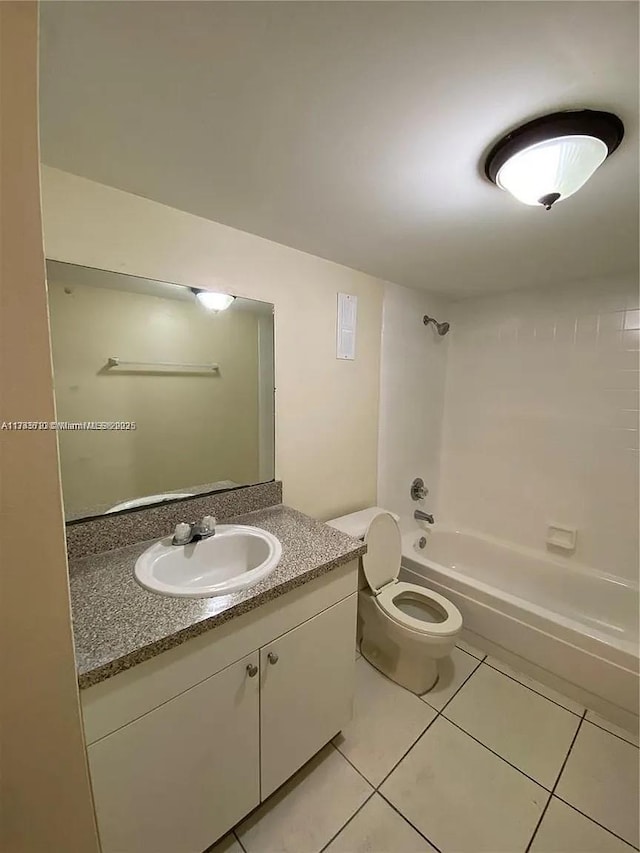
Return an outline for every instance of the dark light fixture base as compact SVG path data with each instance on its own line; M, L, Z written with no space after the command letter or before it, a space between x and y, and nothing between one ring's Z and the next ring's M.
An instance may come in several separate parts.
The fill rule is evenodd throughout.
M624 136L624 126L620 118L613 113L586 109L557 112L537 118L518 127L499 139L489 151L484 164L484 173L488 180L496 184L499 171L506 162L521 151L539 143L564 136L590 136L601 140L607 147L607 157L611 155L620 144ZM550 193L540 198L540 203L548 210L560 196L556 193Z

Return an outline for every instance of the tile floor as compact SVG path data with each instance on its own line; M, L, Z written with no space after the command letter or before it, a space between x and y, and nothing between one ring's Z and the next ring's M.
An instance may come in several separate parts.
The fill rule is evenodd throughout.
M356 663L356 694L354 718L350 725L268 800L211 849L210 853L461 853L626 853L638 848L638 738L561 695L462 642L444 663L435 689L419 698L383 677L360 656Z

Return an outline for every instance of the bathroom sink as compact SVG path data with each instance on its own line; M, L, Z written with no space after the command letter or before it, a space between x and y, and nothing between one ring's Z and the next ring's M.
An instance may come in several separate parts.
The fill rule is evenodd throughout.
M248 588L267 577L277 566L281 557L282 549L280 541L267 531L251 526L217 524L215 535L186 545L173 546L170 537L157 542L145 551L136 561L134 573L137 581L144 587L152 591L170 596L200 598L227 594Z

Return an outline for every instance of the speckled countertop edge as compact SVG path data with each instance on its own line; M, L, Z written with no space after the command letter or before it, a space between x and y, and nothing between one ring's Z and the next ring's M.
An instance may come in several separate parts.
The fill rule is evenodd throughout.
M71 600L79 687L85 689L243 614L364 554L366 549L363 543L282 504L238 516L229 522L254 525L270 531L280 539L283 549L281 561L273 573L254 587L231 595L200 599L167 597L147 591L138 584L133 573L136 558L151 544L147 541L75 560L70 563Z

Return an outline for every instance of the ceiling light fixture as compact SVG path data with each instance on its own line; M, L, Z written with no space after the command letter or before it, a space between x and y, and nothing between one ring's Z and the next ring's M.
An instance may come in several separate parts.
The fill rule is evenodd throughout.
M582 187L604 161L619 145L624 135L624 124L614 113L589 110L570 110L555 113L530 121L507 134L496 143L487 156L484 170L488 179L526 205L541 205L549 211L553 204L569 197Z
M191 289L197 300L208 310L216 312L223 311L230 307L236 297L228 294L192 288Z

